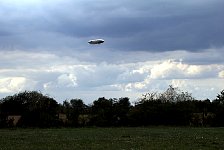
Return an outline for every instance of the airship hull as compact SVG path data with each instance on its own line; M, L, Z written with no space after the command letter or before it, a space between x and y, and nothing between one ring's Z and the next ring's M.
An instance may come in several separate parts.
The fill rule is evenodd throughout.
M104 40L102 39L96 39L88 41L89 44L100 44L104 43Z

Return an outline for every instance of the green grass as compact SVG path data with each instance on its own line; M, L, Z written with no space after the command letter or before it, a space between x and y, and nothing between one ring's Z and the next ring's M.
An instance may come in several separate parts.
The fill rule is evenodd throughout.
M205 149L209 150L214 149L224 149L224 128L201 128L157 127L149 127L145 128L141 127L135 128L73 128L51 129L0 129L0 150L68 150L72 149L77 150L81 150L85 149L92 150L104 150L108 149L117 150L139 150L162 149L194 149L196 150L201 149Z

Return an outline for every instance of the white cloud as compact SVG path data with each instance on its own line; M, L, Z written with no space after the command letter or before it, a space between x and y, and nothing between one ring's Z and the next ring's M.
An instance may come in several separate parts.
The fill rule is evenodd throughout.
M218 75L220 78L224 78L224 70L222 71L220 71Z
M181 62L178 62L174 60L170 60L166 61L162 61L161 63L154 65L152 69L151 68L151 73L150 78L153 79L166 79L177 78L181 79L192 78L210 78L215 76L215 73L219 71L221 67L222 69L223 67L223 65L210 64L211 65L195 65L185 64Z
M156 59L148 60L136 61L136 57L143 57L143 52L135 54L135 58L132 63L131 57L131 53L128 57L128 61L125 60L121 62L119 56L115 62L99 62L87 61L88 59L82 59L73 55L69 56L55 54L47 52L21 51L0 51L2 58L0 61L0 71L1 75L0 80L0 92L2 96L8 93L15 93L24 90L37 90L50 95L61 101L70 98L86 98L90 101L98 98L92 96L103 96L112 93L111 97L130 95L135 98L141 94L152 90L155 91L163 91L171 84L180 88L188 91L200 98L209 97L215 97L218 92L223 88L223 74L224 64L191 64L181 59L190 54L182 52L179 60L174 59L178 56L172 57L172 51L167 57L164 57L164 53L160 53L160 59L159 54L155 54L144 52L146 56L154 55L150 57L156 56ZM114 52L106 51L107 55L114 54ZM173 54L178 55L174 51Z
M58 86L72 87L76 87L77 85L76 80L77 82L77 79L75 75L73 74L63 74L59 76L57 80L58 80Z
M0 93L8 93L17 92L28 89L32 89L35 84L35 82L27 79L23 77L7 77L5 78L0 78Z
M191 79L181 80L177 80L173 79L171 83L176 86L183 90L187 91L193 94L193 96L197 98L198 99L204 99L208 98L212 100L216 98L217 94L222 90L224 89L223 85L224 81L223 79L211 78L209 79Z

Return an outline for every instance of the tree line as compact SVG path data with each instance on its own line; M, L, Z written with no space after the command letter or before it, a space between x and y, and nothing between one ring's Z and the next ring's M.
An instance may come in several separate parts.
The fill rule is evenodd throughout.
M65 100L62 104L58 103L55 99L36 91L27 91L16 94L12 96L8 96L0 100L0 128L17 126L20 127L73 127L96 126L102 127L125 126L145 126L156 125L179 126L224 126L224 90L220 92L215 100L195 100L190 93L181 91L173 86L169 86L167 90L161 93L155 92L151 92L144 94L132 105L128 97L118 98L120 99L114 98L107 99L104 97L100 97L91 104L87 105L80 99ZM15 123L16 116L18 121Z

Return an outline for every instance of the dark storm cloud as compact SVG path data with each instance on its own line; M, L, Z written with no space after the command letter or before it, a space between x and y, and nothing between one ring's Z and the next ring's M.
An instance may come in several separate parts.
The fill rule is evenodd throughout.
M0 38L0 45L14 45L20 47L30 48L43 47L51 48L60 47L71 47L69 48L85 47L83 41L90 38L101 37L107 39L107 47L116 50L130 50L134 51L138 50L149 51L162 51L182 49L192 51L197 51L201 49L206 49L212 46L221 47L224 43L224 22L223 18L224 11L222 7L224 2L219 0L213 1L208 0L202 1L201 0L184 2L174 1L167 1L159 0L147 1L143 0L132 2L126 0L107 2L103 0L91 1L67 1L54 2L44 3L42 6L31 8L24 7L19 9L15 6L4 5L0 6L2 15L0 17L1 21Z

